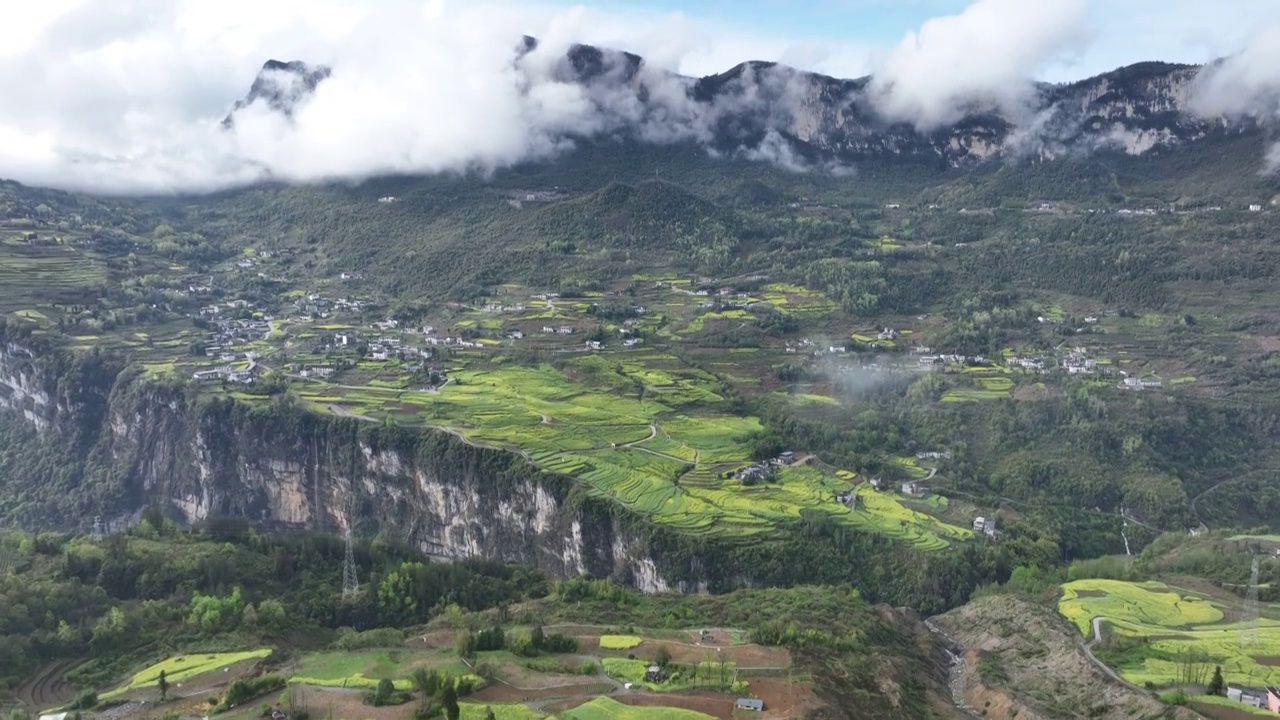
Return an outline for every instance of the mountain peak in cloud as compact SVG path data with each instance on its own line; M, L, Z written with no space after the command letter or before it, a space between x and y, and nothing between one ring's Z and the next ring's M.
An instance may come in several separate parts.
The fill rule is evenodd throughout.
M300 60L284 61L269 59L263 65L245 98L236 102L230 113L223 119L223 127L233 127L236 113L259 102L263 102L272 110L288 118L292 117L296 105L314 92L317 86L331 75L331 68L324 65L311 65Z

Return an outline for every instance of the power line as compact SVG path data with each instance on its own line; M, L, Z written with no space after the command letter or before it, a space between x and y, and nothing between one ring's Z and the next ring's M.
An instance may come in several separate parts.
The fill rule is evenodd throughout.
M357 572L354 559L353 542L349 518L345 536L345 554L343 572L343 598L353 598L359 591Z
M1260 618L1258 595L1258 587L1260 560L1256 552L1252 559L1251 575L1245 602L1241 627L1239 634L1239 643L1242 648L1249 648L1255 645L1258 641Z

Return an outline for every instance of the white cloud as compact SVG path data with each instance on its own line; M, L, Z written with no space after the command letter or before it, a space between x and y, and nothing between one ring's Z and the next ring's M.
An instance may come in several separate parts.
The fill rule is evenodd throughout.
M1260 30L1249 40L1244 50L1206 68L1199 73L1191 98L1191 108L1204 117L1223 116L1252 118L1268 124L1280 123L1280 22ZM1264 167L1267 172L1280 171L1280 142L1271 147L1264 160Z
M379 173L490 169L566 150L567 138L627 130L651 141L708 140L721 119L734 112L770 110L773 128L786 128L808 96L787 70L769 71L710 107L690 101L685 81L667 73L714 74L749 59L777 60L827 74L852 78L879 67L875 95L886 114L928 128L955 118L973 104L1015 111L1027 97L1031 76L1070 56L1089 36L1083 0L978 0L961 14L928 21L879 59L873 45L784 36L686 15L484 0L47 0L6 7L0 37L0 117L0 175L35 184L110 192L203 191L271 178L299 181L365 177ZM258 104L238 112L233 132L219 123L269 58L331 65L333 72L289 120ZM562 80L563 51L574 41L624 49L647 57L643 78L651 102L640 102L634 85L602 83L586 87ZM779 134L757 129L764 142L740 152L796 169L812 169L792 153ZM524 33L541 38L539 50L518 61L515 46ZM1260 87L1247 73L1233 82Z
M1064 56L1081 50L1090 38L1086 0L977 0L960 14L928 20L890 52L876 70L872 88L882 112L891 118L910 122L922 129L931 129L955 121L973 107L1016 113L1024 106L1032 90L1031 77Z

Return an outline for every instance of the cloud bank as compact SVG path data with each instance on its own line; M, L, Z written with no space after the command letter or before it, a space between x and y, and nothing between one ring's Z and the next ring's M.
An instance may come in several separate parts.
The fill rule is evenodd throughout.
M1086 47L1093 33L1089 25L1087 0L977 0L959 15L935 18L924 23L918 32L911 32L888 55L875 74L872 89L882 113L894 119L910 122L923 131L955 122L972 109L997 109L1007 115L1019 115L1035 94L1031 78L1049 64Z
M1257 32L1251 39L1244 50L1217 63L1207 66L1199 75L1191 96L1191 109L1205 118L1221 116L1256 119L1266 124L1280 124L1280 22ZM1273 144L1265 157L1265 172L1280 171L1280 142Z
M1017 119L1033 93L1032 76L1084 48L1090 37L1086 0L977 0L959 15L934 18L889 49L751 36L688 17L484 0L47 0L8 9L0 31L0 93L13 100L0 105L0 175L32 184L111 193L201 192L269 180L304 182L362 178L388 173L483 172L567 151L575 138L607 136L624 131L649 142L710 141L721 125L745 114L768 117L752 143L730 153L800 172L850 173L846 167L805 161L774 128L789 127L814 99L791 70L751 67L712 104L690 99L691 82L674 71L724 69L743 59L777 59L814 71L875 72L869 96L882 116L926 130L950 123L975 108L995 110ZM221 122L270 58L329 66L333 72L311 92L297 92L296 77L276 70L267 77L298 97L287 116L263 100L236 110L230 131ZM1273 43L1258 40L1248 58L1217 68L1211 96L1230 100L1238 88L1266 89L1274 78ZM601 78L586 84L574 81L564 54L577 41L632 50L647 58L637 72L620 54L606 57ZM527 33L541 39L537 49L522 54L518 40Z

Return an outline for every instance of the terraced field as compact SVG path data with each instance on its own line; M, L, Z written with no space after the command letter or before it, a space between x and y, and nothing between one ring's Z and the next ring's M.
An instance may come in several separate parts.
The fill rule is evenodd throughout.
M692 533L713 532L750 536L798 519L805 508L829 513L837 521L895 537L924 549L936 549L968 536L967 531L944 524L927 515L905 508L891 495L872 497L854 512L834 501L836 493L852 489L851 482L808 467L782 468L775 482L746 487L732 477L734 471L750 463L748 440L764 429L757 418L731 415L719 409L725 402L715 391L716 377L696 369L680 366L673 358L652 352L643 358L594 355L567 362L564 370L509 366L458 370L438 393L381 387L354 388L318 383L297 386L300 398L319 409L335 406L345 413L374 418L390 414L403 424L446 428L473 443L517 451L539 467L578 478L598 497L608 498L654 520ZM909 460L908 471L922 478L925 472Z
M29 246L20 240L8 239L0 243L0 300L0 313L26 312L27 319L38 320L46 314L34 309L34 305L73 303L82 301L87 293L102 287L108 276L105 264L99 259L79 248L62 245L48 246Z
M148 667L133 675L126 684L116 690L103 695L102 699L109 699L128 691L157 686L161 671L165 673L167 682L179 683L250 660L266 658L272 654L270 648L243 652L180 655L172 657Z
M1219 601L1155 582L1140 583L1106 580L1081 580L1064 585L1058 610L1087 636L1092 636L1092 619L1099 616L1116 636L1141 642L1140 650L1127 656L1127 661L1115 669L1127 680L1138 685L1150 683L1158 687L1170 686L1178 681L1186 658L1194 655L1207 665L1220 665L1227 682L1255 686L1280 684L1280 667L1273 662L1280 654L1280 621L1264 618L1259 620L1254 643L1242 644L1242 623L1224 621L1224 610L1232 609Z

